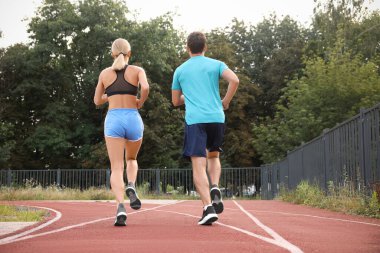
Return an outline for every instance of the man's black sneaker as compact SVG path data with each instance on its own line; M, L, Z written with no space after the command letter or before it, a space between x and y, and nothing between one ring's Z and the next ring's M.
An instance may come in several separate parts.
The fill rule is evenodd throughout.
M210 204L203 212L202 218L198 221L198 225L212 225L212 223L218 220L218 216L215 211L214 207L211 205Z
M216 186L216 187L211 188L210 193L212 204L214 208L216 213L218 214L222 213L224 209L224 205L223 205L221 193L220 189Z
M120 203L118 206L116 217L115 221L114 226L126 226L127 215L126 210L123 203Z
M135 189L134 186L128 186L126 190L126 194L128 197L130 201L130 204L131 208L137 210L141 208L141 201L139 199Z

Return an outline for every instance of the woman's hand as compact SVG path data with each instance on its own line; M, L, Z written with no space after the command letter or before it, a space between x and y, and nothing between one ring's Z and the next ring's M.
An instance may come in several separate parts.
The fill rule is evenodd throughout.
M142 107L144 103L144 102L139 99L136 99L136 105L137 109L143 108Z

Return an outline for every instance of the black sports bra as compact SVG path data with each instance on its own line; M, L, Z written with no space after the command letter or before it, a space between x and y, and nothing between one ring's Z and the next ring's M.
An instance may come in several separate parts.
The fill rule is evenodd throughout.
M125 72L128 66L127 64L123 69L115 71L117 75L116 79L111 85L106 88L105 92L107 95L109 97L113 95L120 94L127 94L135 96L137 96L138 90L138 88L127 81L125 80L124 75Z

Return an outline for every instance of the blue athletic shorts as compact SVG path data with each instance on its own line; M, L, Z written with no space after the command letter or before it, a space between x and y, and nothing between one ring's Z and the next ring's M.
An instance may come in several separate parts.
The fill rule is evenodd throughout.
M225 124L223 123L203 123L188 125L185 122L185 132L183 152L183 156L187 158L194 157L206 157L206 149L210 152L219 151L217 152L222 152L221 146L222 146L224 138Z
M115 109L110 109L107 113L104 126L104 133L105 137L119 138L123 138L132 141L137 141L142 139L143 135L144 127L142 119L137 109L127 108L119 108Z

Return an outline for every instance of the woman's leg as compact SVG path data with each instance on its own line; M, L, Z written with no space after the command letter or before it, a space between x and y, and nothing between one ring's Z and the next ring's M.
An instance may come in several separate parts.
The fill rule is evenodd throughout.
M137 156L138 153L142 143L142 139L141 139L137 141L129 141L127 140L125 144L125 154L127 166L127 173L128 183L131 182L135 184L137 176L138 169Z
M123 178L124 162L124 149L126 140L121 138L117 138L105 137L107 149L111 165L111 171L112 171L110 180L111 184L112 190L115 196L117 204L124 203L124 182Z
M126 141L125 148L126 152L125 156L127 161L127 169L128 185L126 190L126 194L130 200L130 204L131 208L137 210L141 208L141 201L140 201L136 192L135 185L137 175L138 167L137 160L137 155L140 148L141 147L142 139L141 139L137 141Z

